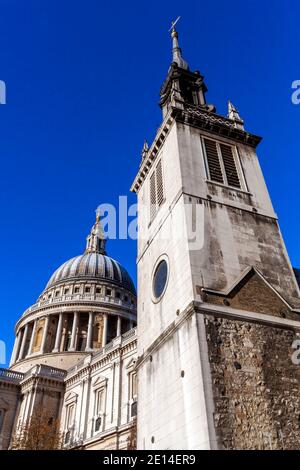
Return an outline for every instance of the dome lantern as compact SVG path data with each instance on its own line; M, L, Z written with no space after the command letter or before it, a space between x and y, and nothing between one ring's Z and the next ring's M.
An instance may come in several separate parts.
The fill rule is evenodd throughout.
M92 228L90 233L87 238L87 241L85 253L97 253L105 255L106 253L105 249L106 241L101 222L100 217L100 210L101 209L97 208L96 213L96 221Z

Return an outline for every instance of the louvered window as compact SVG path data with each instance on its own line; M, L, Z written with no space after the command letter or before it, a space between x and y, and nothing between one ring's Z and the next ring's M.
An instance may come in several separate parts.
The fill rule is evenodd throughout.
M164 198L163 186L162 169L162 165L160 160L156 168L156 177L157 195L157 203L160 207L163 202Z
M161 159L157 164L155 169L150 177L150 212L151 220L153 219L159 207L163 204L164 200L164 190L163 179L162 164Z
M223 184L237 188L241 188L241 182L237 167L236 152L234 147L205 138L204 141L208 170L210 180Z
M204 139L205 146L208 166L209 174L211 180L214 181L221 183L224 183L221 167L218 150L217 147L217 143L214 141L206 139Z
M153 172L150 178L150 212L151 218L152 220L156 212L156 189L155 172Z
M240 180L238 174L235 159L233 153L233 148L230 146L222 144L220 144L220 147L222 156L227 180L227 184L234 187L241 188Z

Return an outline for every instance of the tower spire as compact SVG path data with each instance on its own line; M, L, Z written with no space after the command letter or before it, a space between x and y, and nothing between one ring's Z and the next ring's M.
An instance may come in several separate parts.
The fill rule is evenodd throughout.
M178 37L178 33L175 28L176 25L180 18L180 15L174 23L173 21L170 30L173 43L172 51L173 59L173 63L176 63L179 67L184 69L187 70L189 69L188 64L183 58L181 49L179 46Z
M100 210L101 209L97 208L96 213L96 219L95 223L92 228L90 233L87 238L87 241L85 253L97 253L105 255L106 253L105 247L106 243L106 241L101 222L100 217Z
M171 107L183 110L191 106L196 107L200 107L210 112L215 112L215 107L206 103L205 93L207 92L207 88L204 82L204 78L199 71L190 72L188 64L183 58L182 55L178 40L178 34L175 27L180 18L179 16L176 21L171 23L172 25L169 31L171 34L173 45L172 50L173 60L169 68L167 76L160 90L160 107L162 108L163 118L165 118Z

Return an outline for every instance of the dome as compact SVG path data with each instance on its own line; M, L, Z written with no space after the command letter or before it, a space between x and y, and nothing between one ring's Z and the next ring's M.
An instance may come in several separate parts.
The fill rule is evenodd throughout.
M46 290L61 282L72 280L84 280L82 279L102 280L110 282L126 289L136 296L136 292L134 284L125 268L120 265L117 261L104 254L96 252L91 252L73 258L67 261L58 268L51 277L45 289Z
M99 281L105 281L111 283L127 290L136 296L136 292L135 287L126 269L120 265L117 261L107 255L105 250L106 240L103 232L99 213L97 213L96 221L92 228L90 233L87 238L86 251L81 255L73 258L67 261L58 268L51 277L45 289L47 290L58 284L68 281L80 281L84 280Z
M44 290L35 303L25 311L16 326L17 337L19 342L12 364L17 370L26 372L35 365L45 364L54 367L68 369L79 363L84 357L102 349L116 338L126 334L136 325L136 290L131 278L125 268L118 262L106 254L106 242L98 210L96 220L87 238L86 247L83 254L70 259L64 263L54 272Z

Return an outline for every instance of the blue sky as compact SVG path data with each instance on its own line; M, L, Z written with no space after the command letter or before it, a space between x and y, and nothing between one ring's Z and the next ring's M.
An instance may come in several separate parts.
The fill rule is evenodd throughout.
M300 107L291 103L291 82L300 78L299 61L299 19L300 7L298 1L260 0L216 0L212 2L188 1L115 2L92 0L79 1L73 0L0 0L0 79L7 83L7 105L0 105L0 143L1 155L0 188L2 229L0 233L1 266L0 339L7 343L8 355L13 341L13 325L26 308L35 301L52 273L61 263L83 251L86 237L94 220L94 210L102 202L116 203L119 195L127 195L132 203L136 198L128 191L138 166L143 139L151 141L161 121L161 113L157 104L159 90L171 60L171 43L168 31L171 19L182 16L179 28L181 48L192 69L200 69L209 88L208 101L216 104L218 113L226 113L226 101L231 98L245 120L247 130L265 137L257 151L293 264L300 267L300 256L298 246L299 222L298 218L300 154L299 127ZM135 241L112 241L108 243L108 253L120 261L135 279Z

